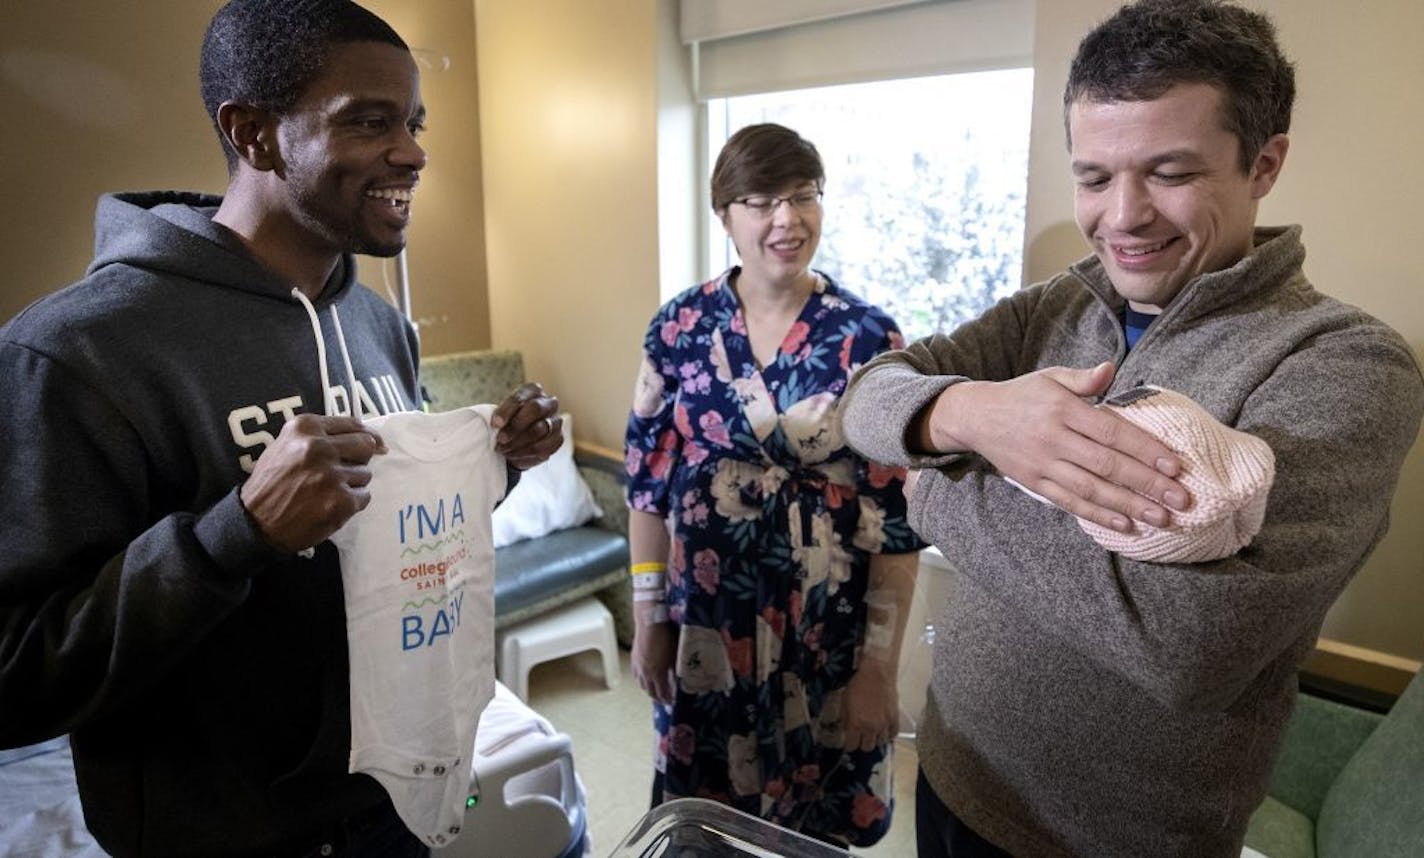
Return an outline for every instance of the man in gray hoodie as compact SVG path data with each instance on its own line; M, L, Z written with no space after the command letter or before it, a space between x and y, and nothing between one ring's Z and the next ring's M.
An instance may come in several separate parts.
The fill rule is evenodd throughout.
M384 21L348 0L234 0L215 14L202 50L202 94L231 169L225 196L161 192L105 196L97 207L96 256L82 282L36 302L0 330L0 434L6 448L0 473L0 747L20 746L68 732L87 825L106 851L116 855L419 855L428 852L403 826L376 780L347 772L350 743L349 665L340 563L328 537L370 501L371 462L383 445L358 417L421 408L416 331L393 308L355 281L354 252L390 256L400 251L425 153L417 141L424 117L416 65L404 42ZM545 460L561 443L556 399L526 384L496 409L497 449L515 469ZM334 383L326 387L323 352L333 355Z
M1417 434L1424 400L1419 364L1402 338L1380 321L1316 291L1304 277L1301 227L1255 228L1258 201L1270 191L1286 159L1294 81L1267 18L1212 0L1143 0L1121 9L1082 40L1063 96L1079 225L1094 253L1059 275L1007 298L971 323L874 360L855 378L843 402L844 427L850 444L871 459L923 469L911 492L911 526L941 549L957 572L953 595L937 623L933 675L919 740L918 832L921 856L1236 856L1265 787L1296 687L1296 676L1329 607L1384 533L1399 469ZM1111 553L1085 534L1075 516L1129 535L1139 522L1162 528L1194 502L1181 481L1183 461L1164 443L1092 402L1145 384L1172 389L1194 400L1217 420L1269 443L1277 470L1261 530L1247 547L1224 559L1198 563L1142 562Z

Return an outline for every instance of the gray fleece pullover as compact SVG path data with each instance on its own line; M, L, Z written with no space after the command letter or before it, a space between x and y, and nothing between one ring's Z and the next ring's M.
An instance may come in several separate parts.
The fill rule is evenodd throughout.
M1401 463L1418 433L1424 394L1418 362L1401 336L1368 314L1316 292L1303 276L1299 227L1257 230L1255 251L1232 268L1193 279L1128 353L1117 313L1123 302L1094 258L1002 301L974 322L875 359L854 380L841 405L850 445L873 460L926 469L913 494L909 519L919 534L939 547L956 570L952 596L937 621L933 674L918 747L923 772L941 799L981 835L1018 856L1236 856L1249 818L1261 800L1294 696L1297 667L1312 646L1326 611L1383 535ZM904 438L914 416L948 386L962 380L1006 380L1048 366L1089 367L1109 358L1119 367L1110 395L1143 383L1172 388L1194 399L1223 423L1267 440L1276 455L1277 475L1263 528L1251 545L1227 559L1188 566L1137 562L1106 552L1067 513L1029 498L973 453L932 458L909 453Z

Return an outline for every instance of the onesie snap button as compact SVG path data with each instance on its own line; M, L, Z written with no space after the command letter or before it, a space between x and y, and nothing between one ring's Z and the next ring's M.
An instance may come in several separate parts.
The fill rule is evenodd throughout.
M433 774L437 776L443 776L446 772L446 767L442 765L436 765L433 770Z
M332 845L328 843L323 843L319 849L319 854L323 856L329 856L333 854L334 850Z
M423 763L417 763L413 768L413 774L417 775L421 775L425 771L425 767Z

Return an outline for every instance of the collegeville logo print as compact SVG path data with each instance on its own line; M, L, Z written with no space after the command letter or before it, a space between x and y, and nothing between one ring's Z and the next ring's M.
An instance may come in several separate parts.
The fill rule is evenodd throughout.
M401 584L397 591L404 600L401 609L401 630L402 650L407 651L433 646L441 637L450 635L460 624L464 582L463 577L455 574L458 565L468 554L463 527L465 520L461 495L457 491L451 499L438 498L431 504L411 503L396 511L401 563L398 573Z

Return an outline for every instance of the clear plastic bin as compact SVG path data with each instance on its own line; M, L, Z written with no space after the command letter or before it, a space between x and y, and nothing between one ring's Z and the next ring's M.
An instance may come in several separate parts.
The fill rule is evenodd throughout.
M710 800L685 798L663 804L647 813L609 854L608 858L764 858L850 858L850 853Z

